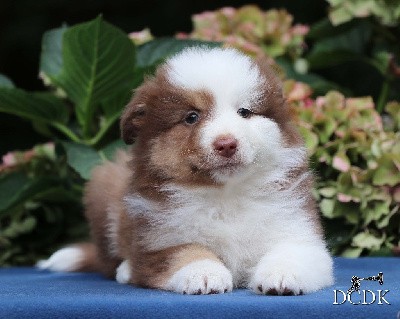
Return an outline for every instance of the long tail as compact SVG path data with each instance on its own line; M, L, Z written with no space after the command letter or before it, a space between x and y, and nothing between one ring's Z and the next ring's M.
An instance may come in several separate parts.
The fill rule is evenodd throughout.
M54 253L46 260L41 260L35 266L41 269L46 269L54 271L73 272L83 271L85 272L98 271L98 265L97 250L95 245L91 243L82 243L66 247L59 250Z

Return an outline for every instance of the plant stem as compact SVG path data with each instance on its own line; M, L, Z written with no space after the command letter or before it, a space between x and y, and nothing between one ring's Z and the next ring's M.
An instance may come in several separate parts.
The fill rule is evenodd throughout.
M378 100L376 108L377 110L380 114L384 111L384 107L387 101L390 87L390 80L387 78L386 78L382 86Z
M81 140L74 132L64 125L60 123L54 122L56 123L52 123L52 126L56 128L61 132L72 140L72 141L77 142L82 142Z
M118 113L112 117L108 119L100 129L96 135L91 139L86 142L88 145L95 146L103 137L108 131L109 129L115 122L119 117L120 114Z

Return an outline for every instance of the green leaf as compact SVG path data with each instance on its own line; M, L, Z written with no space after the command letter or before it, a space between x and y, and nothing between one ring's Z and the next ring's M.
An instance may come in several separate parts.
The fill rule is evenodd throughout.
M339 25L344 23L350 21L353 17L351 13L345 6L341 7L334 8L330 11L329 16L330 20L331 20L333 25Z
M95 136L91 139L87 141L87 144L93 146L97 145L101 140L108 132L119 119L123 109L128 102L132 94L131 90L127 87L125 90L107 98L101 102L101 107L104 113L104 119L100 123L99 128Z
M0 88L13 88L14 86L13 82L8 78L5 76L1 74L0 75Z
M221 43L217 42L210 42L194 40L181 40L173 38L160 38L146 43L138 47L136 64L140 68L147 68L160 63L170 56L179 52L188 47L201 46L206 46L212 48L221 46Z
M384 159L379 163L380 165L375 172L373 176L373 180L372 180L374 185L384 185L395 186L395 185L400 183L400 172L398 168L393 161Z
M10 209L17 205L21 204L28 199L37 198L46 192L50 190L55 187L58 183L56 179L52 178L39 178L31 179L27 177L24 173L20 172L14 172L12 173L6 174L0 177L0 215L6 213Z
M333 26L329 19L327 18L323 18L323 19L315 23L310 26L310 29L306 36L307 39L316 40L324 39L342 34L347 31L353 28L357 23L358 22L352 21L352 22L337 26Z
M396 126L399 131L400 129L400 103L398 102L397 102L394 101L390 102L386 105L385 110L388 114L389 113L395 123Z
M351 91L347 88L342 87L335 83L327 80L324 78L314 73L310 73L302 74L298 73L294 68L292 63L287 58L279 57L275 59L279 66L283 68L284 71L287 78L293 79L302 82L306 83L311 86L315 95L325 95L329 91L334 90L339 91L347 95L351 95Z
M121 87L132 88L134 81L135 51L135 46L125 33L104 21L99 17L91 21L68 28L63 34L62 51L62 68L59 63L52 63L50 68L44 64L49 76L52 82L63 89L76 106L75 110L80 124L86 137L90 136L90 132L95 112L101 101L121 91ZM49 54L50 58L57 56Z
M345 250L341 255L342 256L348 258L356 258L360 256L362 252L363 249L361 248L356 248L350 247L346 249Z
M372 234L367 232L362 232L358 234L353 238L353 245L360 248L364 248L378 250L384 241L385 239L385 235L384 235L380 238L378 238Z
M75 171L79 173L81 177L85 179L89 179L92 169L97 165L101 164L103 160L97 151L90 147L86 145L76 143L68 142L63 142L62 145L63 145L67 155L67 162Z
M323 51L315 53L310 54L307 58L308 64L309 62L310 69L317 69L330 67L339 65L345 62L361 60L361 56L352 52L341 50L336 51L329 51L323 52Z
M57 75L61 72L63 64L62 49L63 36L65 32L68 29L65 25L59 28L47 31L43 36L42 41L42 48L40 60L40 71L46 78L50 78Z
M103 158L107 158L106 159L111 161L114 160L114 157L117 150L122 150L127 148L127 145L121 140L119 139L109 144L100 151L100 154L101 152Z
M336 217L334 215L335 200L331 199L323 199L319 204L321 211L325 217L330 218Z
M102 149L98 151L91 147L83 144L78 143L66 142L61 142L66 152L67 156L67 161L70 166L84 179L89 179L92 171L94 167L108 160L113 160L115 152L119 149L125 149L126 147L122 140L117 140L107 145L107 146Z
M315 150L318 145L319 139L318 141L318 137L315 133L308 129L304 127L299 127L299 130L305 142L306 147L310 154L312 154Z
M129 86L124 89L116 94L112 95L105 99L101 102L101 107L103 111L106 118L109 119L113 118L116 116L120 117L119 116L132 95L132 87Z
M370 208L369 206L369 208L365 210L366 212L364 220L364 226L367 226L371 221L375 221L380 220L382 216L386 216L389 214L390 210L390 199L389 201L383 202L377 201L372 203Z
M337 193L337 189L334 187L322 187L324 188L320 188L318 191L321 195L328 198L332 198Z
M47 122L51 124L58 123L66 123L68 119L68 111L62 100L49 93L29 93L19 89L0 88L0 112L16 115L29 120Z
M35 218L31 216L28 217L21 221L13 221L2 233L3 236L10 238L15 238L22 234L25 234L31 231L36 226L37 222Z
M323 38L316 42L314 48L307 57L307 60L311 69L323 68L341 64L348 61L359 60L364 51L370 37L372 26L367 22L361 22L354 25L354 27L340 34L327 38Z

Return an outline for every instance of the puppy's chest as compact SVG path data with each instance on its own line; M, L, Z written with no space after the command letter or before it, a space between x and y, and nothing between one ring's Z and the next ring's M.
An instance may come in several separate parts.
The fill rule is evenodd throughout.
M159 244L167 246L176 244L197 243L208 247L228 263L232 258L232 262L246 263L260 258L266 251L272 239L282 235L282 223L276 215L280 203L263 198L247 198L242 196L226 198L216 196L207 198L203 197L192 198L170 210L159 220L157 234L165 234L159 237Z

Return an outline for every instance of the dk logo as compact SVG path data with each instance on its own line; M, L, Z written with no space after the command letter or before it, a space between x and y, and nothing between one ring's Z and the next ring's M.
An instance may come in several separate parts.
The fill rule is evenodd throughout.
M352 286L345 292L341 290L334 290L334 300L333 305L341 305L347 302L353 305L370 305L375 303L376 301L378 305L390 304L386 296L390 290L378 290L374 291L370 290L361 290L361 281L364 280L374 281L378 281L380 285L383 285L383 273L379 272L377 276L373 276L362 278L355 276L353 276L351 280ZM356 292L355 296L352 295Z

